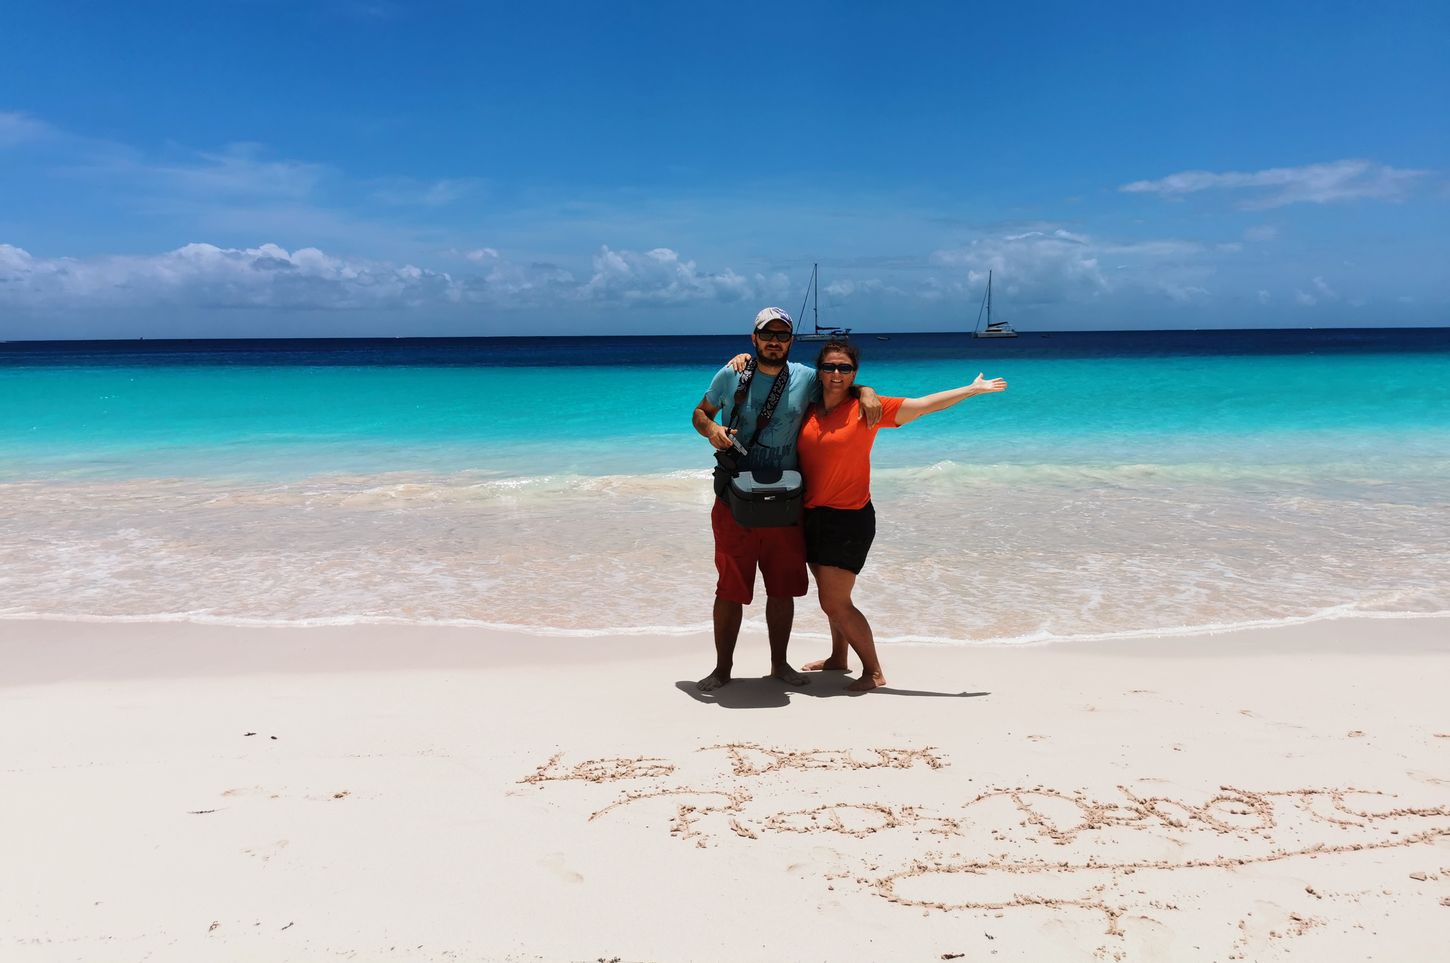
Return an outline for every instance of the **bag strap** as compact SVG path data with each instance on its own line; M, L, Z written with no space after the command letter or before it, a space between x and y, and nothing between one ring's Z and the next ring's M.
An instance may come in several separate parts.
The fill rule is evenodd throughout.
M777 375L764 404L756 419L750 443L742 446L748 450L770 423L780 400L789 381L789 363L783 363L781 373ZM733 429L739 416L757 368L756 359L750 358L739 378L739 384L735 393L731 418L728 427Z
M727 428L734 429L736 422L739 417L742 406L746 398L756 370L756 362L753 357L746 360L744 371L739 374L737 387L733 399L731 418Z

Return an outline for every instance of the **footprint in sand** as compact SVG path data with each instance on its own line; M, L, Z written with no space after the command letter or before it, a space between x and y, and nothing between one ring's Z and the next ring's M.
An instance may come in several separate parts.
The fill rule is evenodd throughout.
M1240 715L1269 725L1286 728L1298 729L1303 730L1305 726L1298 724L1286 722L1280 720L1267 718L1252 710L1246 708L1242 708L1237 711Z
M584 878L581 874L567 867L565 854L560 852L550 854L540 861L541 865L552 872L561 881L574 884L582 883Z
M268 846L242 850L243 854L257 858L265 863L270 861L272 857L278 855L289 846L289 840L281 839Z

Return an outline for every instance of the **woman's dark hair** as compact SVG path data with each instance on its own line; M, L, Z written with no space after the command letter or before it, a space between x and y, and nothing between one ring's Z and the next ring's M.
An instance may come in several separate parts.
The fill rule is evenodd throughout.
M845 340L829 340L821 347L816 360L816 366L818 370L828 353L835 351L847 354L854 366L859 370L860 366L859 359L859 349L853 344Z

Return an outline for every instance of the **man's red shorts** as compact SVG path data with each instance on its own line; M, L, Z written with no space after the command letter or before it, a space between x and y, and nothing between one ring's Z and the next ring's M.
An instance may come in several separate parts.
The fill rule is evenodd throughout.
M715 559L718 575L716 596L746 605L752 602L757 565L762 573L767 596L801 597L808 593L808 581L803 530L801 525L750 529L738 525L724 500L716 498L711 517L715 548Z

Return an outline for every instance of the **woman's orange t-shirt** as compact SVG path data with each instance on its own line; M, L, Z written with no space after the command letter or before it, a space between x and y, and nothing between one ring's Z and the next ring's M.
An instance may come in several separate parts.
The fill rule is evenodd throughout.
M860 415L859 400L850 397L828 413L823 411L819 403L813 404L805 415L798 439L799 462L805 485L805 508L826 507L842 509L861 509L870 501L870 453L878 428L898 428L896 416L905 398L881 396L883 415L876 428L867 428Z

